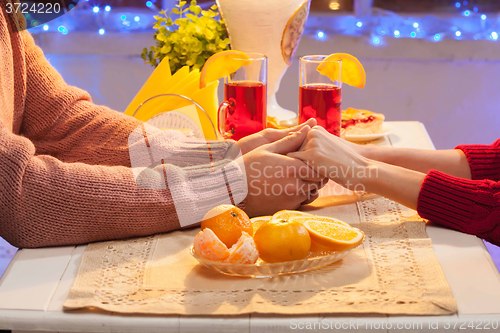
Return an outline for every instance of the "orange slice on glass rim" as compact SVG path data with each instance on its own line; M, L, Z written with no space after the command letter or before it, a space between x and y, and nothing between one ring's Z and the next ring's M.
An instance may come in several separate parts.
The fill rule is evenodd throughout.
M311 217L299 217L293 218L293 220L302 223L306 228L310 235L312 243L311 250L314 251L341 251L350 249L356 247L362 243L364 239L364 232L342 221L327 217L313 216Z
M243 66L249 64L249 56L245 52L237 50L225 50L217 53L208 58L201 71L200 78L200 88L204 88L209 83L229 75L235 72Z
M364 68L360 61L353 55L346 53L333 53L328 56L318 65L317 70L322 75L329 77L332 81L336 81L339 76L338 72L339 68L334 61L342 60L340 77L342 82L348 85L358 88L364 88L366 83L366 73Z

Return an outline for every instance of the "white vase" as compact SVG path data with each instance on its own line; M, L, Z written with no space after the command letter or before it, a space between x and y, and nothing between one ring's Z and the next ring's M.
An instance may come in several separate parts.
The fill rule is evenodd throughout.
M291 63L293 54L299 42L309 12L310 0L216 0L219 9L227 27L232 49L250 52L257 52L265 54L268 58L268 105L267 112L269 116L273 116L286 123L291 123L295 122L297 115L296 111L287 110L278 105L276 98L276 93L279 88L282 77Z

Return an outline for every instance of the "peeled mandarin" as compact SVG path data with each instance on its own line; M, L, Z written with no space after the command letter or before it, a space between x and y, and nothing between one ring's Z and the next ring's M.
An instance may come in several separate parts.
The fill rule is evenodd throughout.
M213 261L223 261L229 257L230 253L227 247L217 236L211 229L207 228L202 230L195 236L193 245L195 253L199 256L206 259Z
M228 258L224 261L231 263L240 264L253 264L257 261L259 257L259 253L253 238L247 232L243 232L240 238L237 243L232 246L229 250L230 254Z

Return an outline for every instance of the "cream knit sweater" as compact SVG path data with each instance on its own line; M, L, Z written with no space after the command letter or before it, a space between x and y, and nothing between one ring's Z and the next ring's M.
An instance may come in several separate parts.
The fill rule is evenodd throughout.
M178 211L171 194L183 200L183 206L197 212L192 216L198 216L213 206L228 201L228 192L235 203L242 201L245 195L246 182L237 164L229 161L224 169L197 164L200 155L214 155L221 162L231 144L226 142L210 143L210 153L197 142L183 142L173 154L182 157L183 165L171 165L167 159L164 166L175 180L169 189L147 189L137 185L130 164L128 139L131 132L141 124L133 119L93 103L86 92L67 85L47 61L27 31L18 32L13 29L13 18L5 14L5 0L0 0L0 231L0 235L16 247L40 247L87 243L97 241L148 235L180 228L178 216L187 212Z

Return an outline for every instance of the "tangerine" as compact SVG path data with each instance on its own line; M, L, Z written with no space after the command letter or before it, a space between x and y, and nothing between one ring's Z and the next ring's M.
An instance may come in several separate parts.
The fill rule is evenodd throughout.
M303 259L308 256L311 245L311 240L308 230L300 223L295 221L281 220L273 220L263 224L256 232L254 238L260 257L267 262L279 262Z
M201 229L210 228L225 245L229 248L237 242L241 236L243 231L250 235L253 235L253 227L249 217L244 211L237 207L232 205L219 205L208 211L201 223Z

